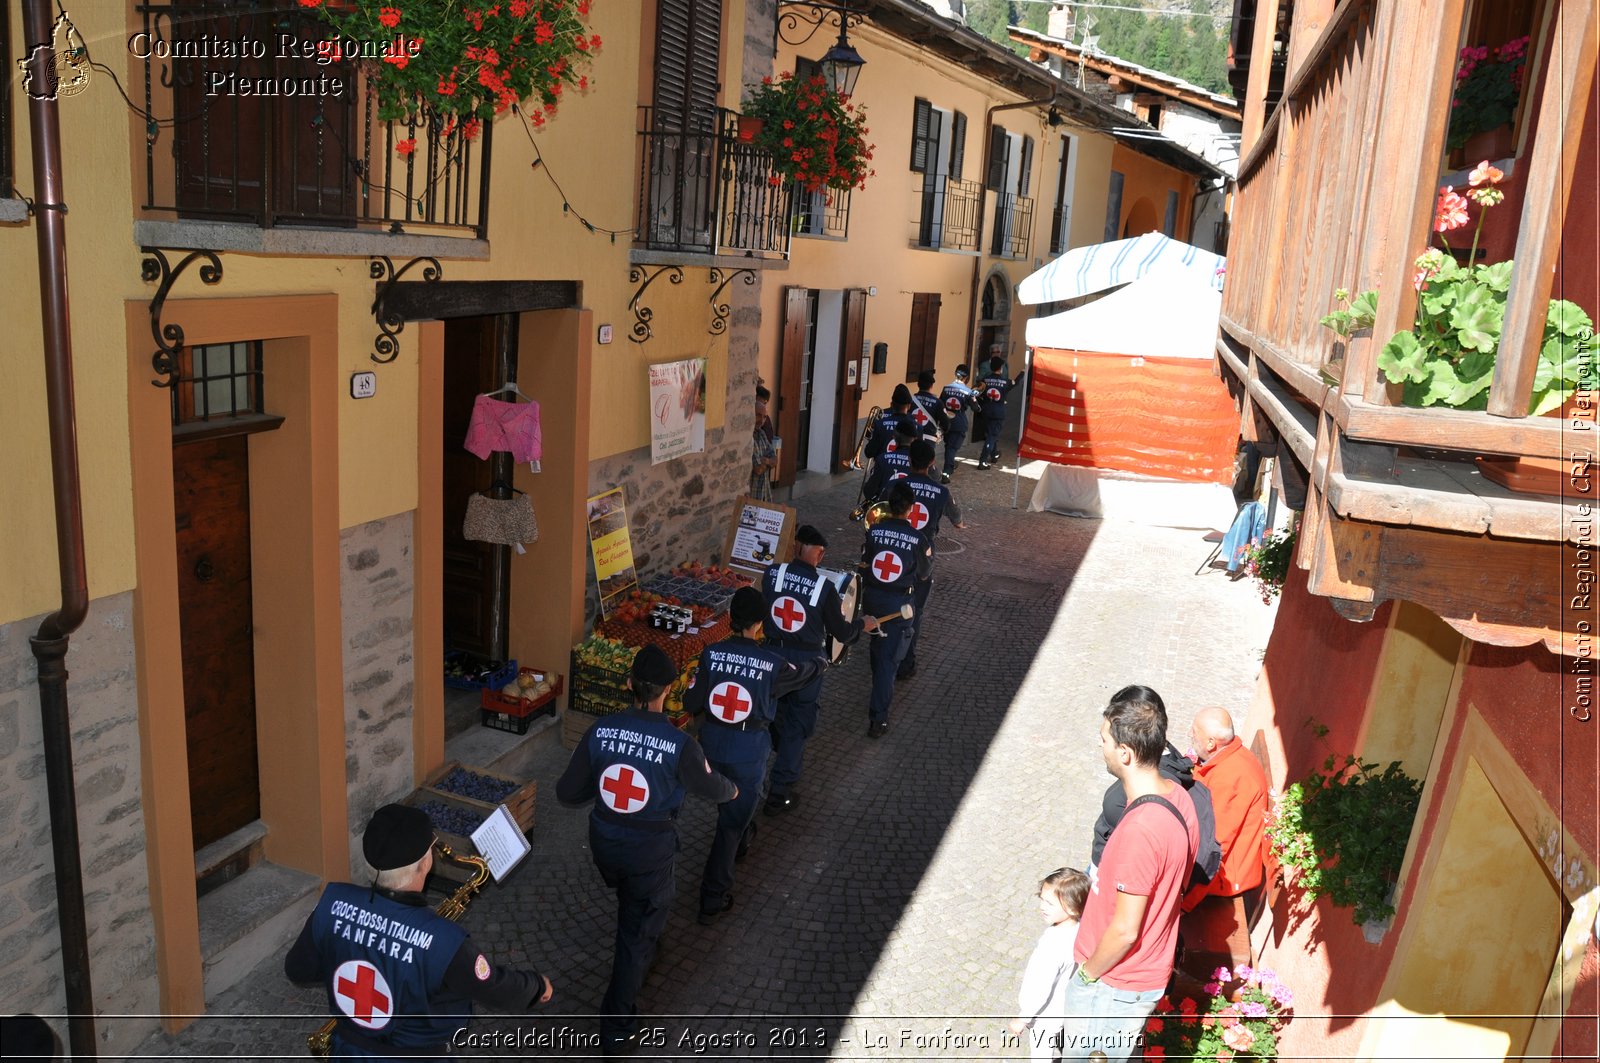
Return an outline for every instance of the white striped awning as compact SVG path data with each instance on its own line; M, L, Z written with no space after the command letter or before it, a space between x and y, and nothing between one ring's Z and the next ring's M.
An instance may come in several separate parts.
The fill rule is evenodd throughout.
M1129 283L1149 274L1175 272L1187 274L1220 291L1224 287L1225 257L1172 239L1160 233L1147 233L1137 237L1071 249L1029 276L1018 285L1017 298L1023 304L1051 303L1081 297Z

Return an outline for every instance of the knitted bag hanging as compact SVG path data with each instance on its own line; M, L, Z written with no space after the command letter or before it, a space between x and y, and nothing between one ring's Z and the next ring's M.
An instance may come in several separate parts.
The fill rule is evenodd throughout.
M465 539L507 545L535 542L538 538L538 527L531 498L523 491L514 489L514 496L508 499L495 499L478 492L469 496L463 527Z

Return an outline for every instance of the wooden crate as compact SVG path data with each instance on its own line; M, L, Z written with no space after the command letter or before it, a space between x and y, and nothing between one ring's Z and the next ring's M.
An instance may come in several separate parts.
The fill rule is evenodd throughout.
M561 741L564 748L572 751L599 717L569 708L561 713Z
M506 805L517 825L527 832L533 827L535 818L536 782L523 783L509 776L477 767L466 767L464 770L517 786L501 803ZM486 816L494 811L497 805L440 789L435 785L457 768L464 767L455 761L450 761L426 779L418 792L430 795L435 795L463 805Z

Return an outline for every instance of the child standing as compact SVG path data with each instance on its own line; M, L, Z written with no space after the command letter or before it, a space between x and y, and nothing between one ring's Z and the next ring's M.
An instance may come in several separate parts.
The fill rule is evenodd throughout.
M1019 1016L1009 1024L1010 1032L1026 1039L1034 1060L1054 1060L1061 1057L1064 1021L1064 997L1067 981L1074 968L1073 952L1078 924L1088 892L1089 880L1083 872L1072 868L1059 868L1040 881L1038 894L1040 911L1048 924L1033 952L1025 970L1019 995Z

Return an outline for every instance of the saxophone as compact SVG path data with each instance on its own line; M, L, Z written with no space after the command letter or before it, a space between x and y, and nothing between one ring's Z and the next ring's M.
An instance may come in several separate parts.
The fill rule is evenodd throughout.
M438 845L437 855L444 860L474 870L469 880L440 902L435 909L435 913L453 922L458 922L464 915L474 897L490 877L487 860L476 856L457 856L448 846ZM312 1057L326 1059L330 1057L331 1039L337 1021L331 1017L325 1024L307 1038L308 1052Z

